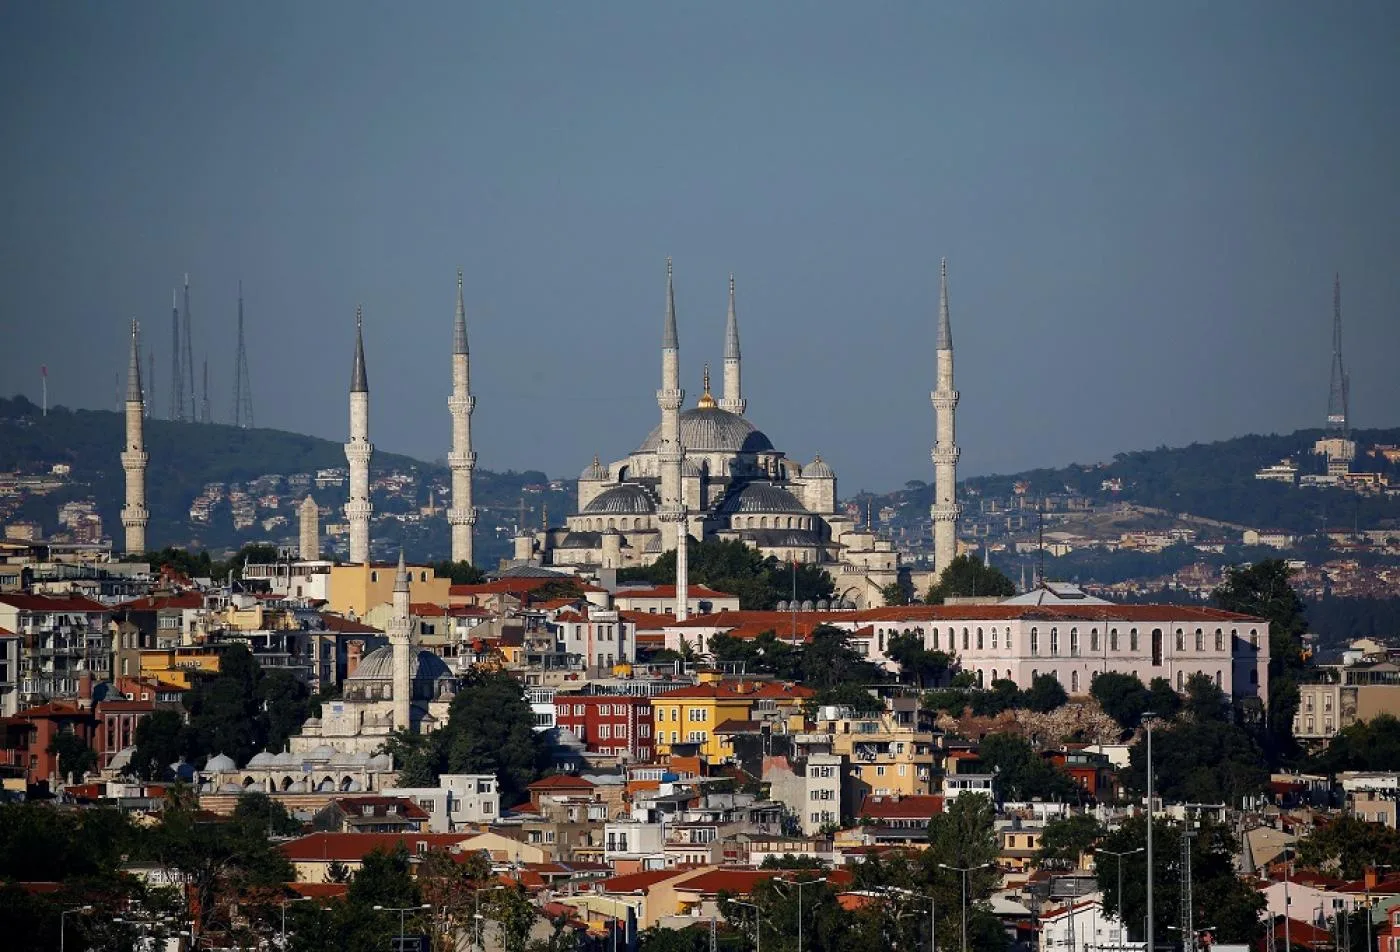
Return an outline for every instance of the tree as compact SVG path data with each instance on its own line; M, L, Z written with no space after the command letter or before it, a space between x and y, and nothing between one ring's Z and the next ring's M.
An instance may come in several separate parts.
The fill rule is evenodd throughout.
M442 732L438 731L428 734L421 734L405 728L393 731L377 751L391 756L398 771L398 785L404 787L436 787L445 762L445 752L441 743Z
M1196 721L1225 721L1229 720L1230 704L1223 691L1210 676L1202 672L1195 672L1186 679L1186 699L1183 706L1185 711Z
M548 755L541 739L534 729L534 716L520 683L509 672L473 670L467 674L449 709L449 716L440 741L448 771L454 773L493 773L497 776L503 803L516 803L525 793L526 787L543 773Z
M503 952L527 952L529 937L538 916L537 911L519 887L509 887L490 894L490 901L482 903L483 914L498 924Z
M441 578L449 578L452 585L472 585L479 584L485 581L485 573L469 562L461 561L442 560L432 564L435 576Z
M411 874L409 852L400 844L392 850L374 849L364 856L360 867L351 878L346 898L350 903L365 906L381 905L387 907L407 908L420 906L424 900L418 883Z
M1244 568L1229 568L1224 582L1212 593L1212 599L1218 608L1264 618L1268 623L1269 653L1269 695L1267 707L1267 745L1272 752L1290 753L1296 746L1292 736L1292 723L1298 707L1298 682L1305 666L1301 637L1307 627L1304 604L1290 584L1291 569L1282 559L1267 559Z
M126 772L131 775L148 780L164 780L170 777L169 766L179 760L189 744L188 732L183 718L177 710L158 708L138 722L133 737L135 747Z
M1135 675L1115 672L1103 672L1091 683L1090 694L1103 710L1125 730L1134 730L1140 722L1142 715L1148 708L1150 696L1148 690Z
M798 602L830 599L834 593L834 583L825 569L814 563L783 563L771 556L765 558L757 549L737 540L709 539L688 544L689 576L692 582L738 596L743 610L771 610L781 601L792 600L794 586ZM618 572L618 582L647 582L655 585L672 584L675 578L675 552L671 550L649 565L623 569Z
M853 682L843 682L834 686L821 689L803 706L811 715L819 708L826 706L850 707L857 715L877 715L885 710L885 703L881 698L873 694L863 685Z
M248 791L239 795L233 814L234 819L255 828L263 828L269 836L294 836L302 832L302 823L291 816L286 807L266 794L258 791Z
M1227 828L1206 820L1201 823L1191 845L1191 868L1197 921L1214 924L1216 941L1252 944L1262 932L1259 916L1264 904L1263 897L1235 874L1233 862L1237 844ZM1112 853L1128 854L1145 846L1146 831L1145 818L1132 817L1102 839L1103 850L1095 865L1105 912L1123 920L1133 941L1142 941L1146 910L1146 856L1141 852L1121 856L1122 894L1118 891L1120 862ZM1180 921L1180 824L1154 820L1154 931L1156 936L1168 936L1168 927Z
M952 662L951 656L945 652L929 650L925 647L922 636L914 633L893 635L888 642L886 652L889 658L899 665L905 678L912 680L921 689L942 679Z
M1314 758L1315 769L1332 774L1350 770L1375 771L1400 769L1400 720L1390 714L1381 714L1370 720L1349 725L1338 732L1326 749Z
M1163 720L1174 720L1181 709L1182 703L1180 695L1172 688L1169 681L1162 677L1152 678L1148 688L1148 710Z
M1105 829L1096 818L1089 814L1072 814L1052 819L1044 825L1037 861L1041 866L1076 867L1082 854L1088 853L1105 833Z
M60 778L68 777L73 782L77 782L89 772L95 769L97 764L97 756L89 744L76 734L70 731L64 731L55 735L47 747L47 752L56 755Z
M868 660L851 645L849 633L842 629L826 625L817 625L802 650L801 665L802 681L808 686L819 690L849 683L867 684L877 680L879 670L876 665Z
M979 747L979 757L985 768L996 775L995 783L1002 796L1015 801L1040 800L1077 801L1082 793L1070 776L1057 766L1041 757L1027 741L1013 734L992 734L983 739Z
M1024 693L1024 703L1031 710L1042 713L1047 713L1057 709L1068 702L1068 696L1057 678L1048 674L1041 674L1034 678L1031 685Z
M927 592L925 602L932 604L940 604L950 597L992 596L1009 596L1017 594L1014 583L996 568L985 565L970 555L958 555L948 564L940 575L939 579Z
M1242 797L1256 795L1263 791L1269 776L1262 753L1250 734L1239 726L1218 721L1184 721L1169 728L1156 730L1153 735L1154 789L1164 800L1194 803L1239 803ZM1129 766L1120 774L1126 785L1137 791L1145 791L1146 743L1138 743L1131 749Z
M490 863L482 852L469 855L461 863L444 849L432 849L418 858L417 879L423 898L432 908L436 920L434 933L441 938L442 952L455 952L456 943L450 939L454 934L463 933L474 936L476 922L473 917L478 910L480 895L490 877Z
M1369 822L1347 814L1340 814L1314 829L1311 833L1299 841L1297 856L1300 864L1325 874L1338 874L1347 879L1360 879L1367 867L1373 865L1400 866L1400 833L1383 825Z
M890 606L901 606L910 604L914 599L915 594L912 583L906 573L900 573L899 577L894 581L887 584L881 588L881 595L885 605Z

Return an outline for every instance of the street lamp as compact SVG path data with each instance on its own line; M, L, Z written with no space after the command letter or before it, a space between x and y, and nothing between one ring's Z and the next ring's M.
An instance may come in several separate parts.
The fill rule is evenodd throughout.
M730 900L730 904L749 908L754 911L755 943L755 952L761 952L761 929L760 910L759 906L753 903L736 900Z
M930 904L930 915L929 919L930 929L930 943L929 948L930 952L936 952L936 900L934 896L899 887L888 887L885 891L914 898L927 899Z
M473 916L474 928L474 944L478 950L484 949L482 934L482 926L483 918L480 912L480 894L484 891L494 891L504 889L502 885L498 884L490 887L479 887L474 889L474 912Z
M1135 849L1126 851L1114 851L1101 848L1096 848L1095 852L1114 856L1117 861L1117 885L1116 900L1118 909L1119 927L1119 951L1123 949L1125 942L1124 928L1126 920L1123 904L1122 877L1122 861L1125 856L1132 855L1145 851L1144 846Z
M787 881L775 880L775 885L779 885L784 882L796 886L798 899L797 917L798 921L798 938L796 952L802 952L803 944L802 890L804 886L827 882L827 877L815 878L816 879Z
M83 905L60 912L60 952L64 952L65 941L66 937L65 927L66 923L66 916L73 913L81 913L85 914L93 911L93 906L89 905Z
M991 867L992 863L985 863L965 868L953 866L940 862L938 867L951 871L962 873L962 952L967 952L968 947L967 924L968 884L968 874L973 871Z
M281 913L280 944L280 948L285 950L287 943L287 930L286 925L287 907L291 902L309 901L311 897L307 896L301 896L289 899L285 898L280 901Z
M1152 722L1156 715L1148 710L1142 714L1142 723L1146 731L1146 798L1147 802L1146 821L1146 895L1147 917L1145 930L1146 952L1155 952L1153 910L1154 861L1153 850L1153 816L1154 812L1153 795L1152 732Z
M397 952L404 952L405 924L406 913L432 909L430 904L425 903L418 906L406 907L387 907L380 905L375 905L371 908L376 911L397 912L400 916L400 922L399 939Z

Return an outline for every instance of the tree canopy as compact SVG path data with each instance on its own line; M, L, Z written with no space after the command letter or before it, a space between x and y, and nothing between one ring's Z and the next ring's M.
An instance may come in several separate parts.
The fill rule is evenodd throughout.
M780 602L793 599L794 576L798 602L830 599L835 591L831 576L818 565L810 563L785 563L771 556L765 557L757 549L736 540L707 539L699 542L691 541L688 547L689 578L693 583L738 596L743 610L771 610ZM647 582L655 585L672 584L675 579L675 554L673 550L663 554L650 565L622 569L618 573L618 582Z
M984 564L971 555L958 555L948 564L926 594L925 601L931 604L941 604L949 597L994 596L1010 596L1016 594L1015 584L999 570Z
M1298 684L1305 665L1301 637L1307 627L1304 604L1290 584L1291 569L1282 559L1267 559L1246 567L1228 569L1224 582L1211 595L1216 607L1265 618L1269 624L1269 696L1267 702L1266 744L1272 752L1291 753L1295 748L1292 733L1292 723L1298 707Z
M1312 759L1316 769L1326 773L1337 773L1350 770L1375 771L1387 771L1400 769L1400 720L1391 714L1381 714L1370 720L1349 725L1338 732L1326 749Z

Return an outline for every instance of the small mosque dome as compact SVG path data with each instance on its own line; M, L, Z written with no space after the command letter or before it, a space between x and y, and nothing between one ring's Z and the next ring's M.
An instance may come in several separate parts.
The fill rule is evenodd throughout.
M814 611L814 604L812 600L804 600L801 605L801 610L807 612Z
M827 611L831 606L827 599L819 599L816 603L816 609L819 611Z
M776 605L776 610L780 612L784 612L789 610L789 604L787 600L779 600Z
M825 479L835 479L835 472L822 459L820 455L814 458L812 462L802 469L802 477L810 479L822 478Z
M206 772L222 772L233 771L237 769L236 763L228 756L221 753L209 758L204 768Z
M655 504L649 494L639 486L629 484L614 487L606 490L590 501L583 511L584 514L650 514L655 512Z
M798 514L806 511L800 502L789 492L783 488L767 483L755 482L744 485L741 489L726 496L719 506L719 512L728 514L737 513L747 514L776 513L787 513Z

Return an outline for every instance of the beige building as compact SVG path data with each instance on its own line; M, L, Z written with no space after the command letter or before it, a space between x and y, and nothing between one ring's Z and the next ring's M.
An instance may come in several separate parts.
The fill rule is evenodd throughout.
M390 563L334 565L330 567L328 609L335 613L361 620L377 606L391 602L397 566ZM433 568L427 565L408 565L414 602L448 605L451 579L437 577Z
M1356 723L1368 721L1381 714L1400 715L1400 667L1389 661L1356 665L1337 669L1337 683L1303 684L1299 686L1299 707L1294 719L1293 735L1303 741L1326 743L1341 730Z
M844 781L846 788L841 799L856 814L866 796L905 796L930 794L934 789L934 769L938 753L931 730L921 730L913 723L903 723L897 713L888 712L869 717L856 716L842 710L823 709L819 714L816 731L831 736L830 752L844 759L848 766Z

